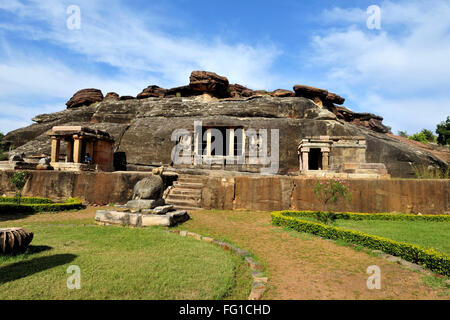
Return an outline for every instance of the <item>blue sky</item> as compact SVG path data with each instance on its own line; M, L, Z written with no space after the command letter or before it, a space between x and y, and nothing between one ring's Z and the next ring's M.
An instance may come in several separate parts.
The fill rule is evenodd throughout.
M65 103L79 88L100 88L104 94L113 90L121 95L136 95L152 83L166 88L187 84L191 70L209 70L228 77L231 83L239 83L254 89L274 90L280 88L291 89L296 83L317 86L339 94L346 98L345 106L355 111L375 113L384 117L385 124L391 126L394 132L405 130L411 133L427 128L432 130L450 114L450 2L445 0L411 1L222 1L199 0L143 1L52 1L0 0L0 132L7 132L32 123L31 118L38 114L65 110ZM366 11L371 4L381 7L381 29L369 29L366 24L369 15ZM66 23L70 15L66 10L71 4L80 7L80 29L70 31Z

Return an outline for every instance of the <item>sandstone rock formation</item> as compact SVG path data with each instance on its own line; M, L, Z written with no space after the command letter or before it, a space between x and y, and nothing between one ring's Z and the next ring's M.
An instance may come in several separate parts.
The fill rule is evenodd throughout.
M312 100L319 99L321 100L323 104L335 103L336 104L344 104L345 99L334 93L331 93L326 90L313 87L304 85L294 85L294 89L296 96L308 98Z
M82 89L75 93L69 101L67 101L66 105L68 109L81 107L82 106L88 106L96 102L101 102L103 99L103 95L101 91L97 89Z
M246 87L239 84L231 84L233 85L229 85L229 91L230 97L235 98L246 97L250 97L254 95L255 95L254 91Z
M276 97L291 97L295 96L295 93L291 91L283 89L278 89L274 91L269 93L271 96Z
M190 76L190 82L189 86L194 92L208 93L215 97L222 98L229 96L228 89L229 83L227 78L220 76L213 72L201 71L193 71Z
M299 163L297 152L297 148L303 137L324 135L337 136L364 136L367 142L367 163L385 163L389 173L394 177L414 177L413 164L430 165L436 167L448 167L446 161L424 150L386 135L387 129L382 123L382 117L370 114L353 112L344 107L334 105L345 102L343 98L326 90L304 86L295 86L296 96L292 97L293 92L286 90L276 90L270 93L263 91L254 91L236 84L228 85L228 80L213 73L203 72L193 72L190 85L166 90L155 86L150 86L143 91L140 99L120 96L120 100L105 99L97 104L81 108L72 108L56 113L34 116L35 124L8 133L3 141L15 147L14 153L24 153L28 155L50 154L50 140L44 133L56 125L79 125L108 132L115 138L114 152L122 155L130 166L171 166L171 150L175 144L171 139L172 132L177 129L193 130L194 121L202 121L204 126L228 126L258 129L278 129L280 134L280 173L297 171ZM205 93L217 97L211 100L195 98ZM141 98L147 94L159 96ZM224 94L227 99L216 99ZM61 150L65 150L65 145L61 144ZM164 92L164 99L160 96Z
M120 98L118 94L114 92L110 92L105 95L104 100L112 100L116 101Z
M167 90L158 86L154 85L150 85L139 94L137 95L137 99L143 99L151 97L164 97L167 91Z
M350 110L342 106L332 106L331 109L336 115L340 119L359 125L363 126L374 131L384 133L388 133L390 129L382 124L383 117L379 116L369 113L357 113Z

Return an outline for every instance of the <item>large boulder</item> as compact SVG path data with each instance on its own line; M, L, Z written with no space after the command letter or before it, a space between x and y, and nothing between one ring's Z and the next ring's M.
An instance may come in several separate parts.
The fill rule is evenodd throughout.
M167 91L167 90L158 86L154 85L150 85L139 94L137 95L137 99L143 99L153 97L164 97Z
M81 107L82 106L88 106L96 102L101 102L104 98L102 93L101 90L97 89L89 88L91 89L84 89L80 90L74 94L70 100L66 102L66 105L68 109Z
M232 98L249 97L255 95L255 92L252 90L246 87L239 84L230 84L228 88L229 94Z
M272 97L291 97L295 96L295 93L291 91L283 89L278 89L274 91L269 93Z
M115 92L108 92L104 98L104 100L117 101L119 100L120 96Z
M383 125L382 120L383 122L383 117L375 115L371 113L357 113L350 110L342 106L333 106L329 109L335 113L338 119L342 119L348 122L362 126L374 131L382 133L389 133L389 128Z
M133 190L133 195L132 199L135 200L148 199L152 199L156 200L161 198L164 190L164 183L160 175L152 175L141 180L136 184Z
M202 93L207 93L213 96L220 98L229 97L228 89L229 83L227 78L220 76L215 73L206 71L193 71L190 76L190 82L189 87L194 91Z
M313 100L319 99L325 104L344 104L345 99L334 93L331 93L326 90L314 87L303 85L295 85L293 88L295 92L296 96L303 97Z

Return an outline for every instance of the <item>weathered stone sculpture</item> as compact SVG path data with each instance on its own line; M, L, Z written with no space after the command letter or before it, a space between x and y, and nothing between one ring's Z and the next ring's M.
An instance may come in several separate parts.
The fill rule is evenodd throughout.
M137 200L145 199L146 200L151 199L155 200L161 198L164 190L164 183L160 175L153 175L140 180L134 187L132 199Z
M0 229L0 254L10 254L23 253L31 242L33 238L33 233L21 228L9 228L5 229Z
M169 204L166 205L162 195L164 191L164 184L160 175L152 175L141 180L135 185L133 195L133 200L128 201L127 205L116 205L116 210L101 210L97 211L95 219L97 223L106 225L115 224L126 226L142 227L151 226L162 226L169 227L182 222L189 220L189 214L184 210L175 210L173 205ZM162 171L162 168L157 168Z

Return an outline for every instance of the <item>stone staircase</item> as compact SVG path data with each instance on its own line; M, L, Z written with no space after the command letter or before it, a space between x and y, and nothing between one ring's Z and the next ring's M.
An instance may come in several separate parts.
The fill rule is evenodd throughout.
M173 187L165 198L167 204L168 203L173 204L176 210L201 210L201 193L205 178L201 176L195 175L179 174L177 181L174 182Z

